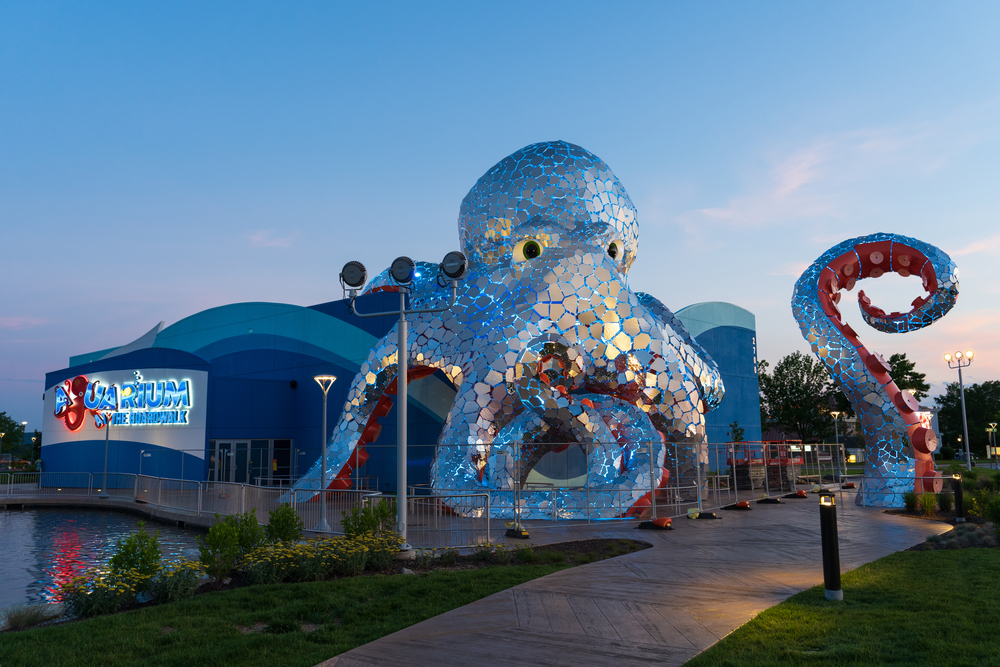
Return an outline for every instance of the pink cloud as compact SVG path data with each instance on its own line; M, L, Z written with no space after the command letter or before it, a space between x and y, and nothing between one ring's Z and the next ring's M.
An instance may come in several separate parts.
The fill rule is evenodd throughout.
M44 324L45 320L38 318L26 316L8 316L6 317L0 317L0 329L22 329L28 327Z
M274 237L274 230L269 229L257 231L247 236L251 246L258 247L287 247L291 245L293 240L298 236L297 232L287 236L281 237Z

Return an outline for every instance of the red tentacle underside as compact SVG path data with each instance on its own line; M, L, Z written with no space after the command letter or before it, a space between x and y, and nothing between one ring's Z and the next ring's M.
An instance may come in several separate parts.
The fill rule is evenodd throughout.
M935 470L931 453L937 449L937 437L933 430L921 424L919 414L919 404L909 391L899 389L889 374L890 366L882 356L867 349L851 326L843 321L838 305L841 298L840 289L852 290L857 280L864 278L877 278L890 271L905 277L913 275L921 276L928 297L917 297L912 303L913 312L925 304L937 285L936 272L927 257L917 250L898 242L882 241L859 245L829 263L819 275L818 297L823 310L837 329L853 344L868 370L883 387L905 424L916 462L915 471L915 491L919 493L928 492L940 492L942 485L941 473ZM863 291L859 291L859 303L866 313L874 317L903 317L902 313L894 312L889 314L872 304L871 300Z

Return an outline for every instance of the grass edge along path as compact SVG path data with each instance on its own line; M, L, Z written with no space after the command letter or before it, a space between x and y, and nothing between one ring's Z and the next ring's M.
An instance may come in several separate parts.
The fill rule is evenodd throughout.
M196 665L283 665L307 667L421 621L524 582L569 567L565 564L529 564L458 571L437 571L415 575L373 575L307 583L262 585L199 595L189 599L113 615L0 635L0 664L4 667L43 665L105 666L134 665L192 667Z
M802 592L763 612L702 653L685 663L685 667L736 667L822 665L905 665L913 667L1000 665L1000 643L995 626L1000 614L1000 549L974 548L957 550L898 552L842 574L843 602L826 601L822 585Z

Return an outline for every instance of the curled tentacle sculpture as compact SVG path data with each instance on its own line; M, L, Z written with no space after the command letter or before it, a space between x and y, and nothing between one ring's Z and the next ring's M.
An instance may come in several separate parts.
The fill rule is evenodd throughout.
M477 182L461 204L459 226L461 245L470 263L452 310L410 318L409 349L403 352L411 378L441 370L457 388L456 398L441 434L430 474L432 488L439 492L491 492L495 516L509 512L531 469L545 456L575 448L585 481L556 493L526 490L520 496L523 518L606 518L640 510L649 503L651 489L667 481L676 450L682 452L689 470L698 456L704 461L704 416L721 402L724 388L717 366L661 301L628 288L627 275L639 252L636 210L617 178L603 161L580 147L561 141L529 145L496 164ZM375 347L355 378L330 443L328 472L338 488L347 488L353 467L364 461L364 445L378 435L378 418L390 410L398 360L395 326ZM440 284L436 265L417 262L417 279L409 289L412 307L429 308L446 304L451 291ZM397 288L385 271L370 282L367 292ZM316 489L320 469L314 466L299 485Z
M873 304L862 290L857 296L864 321L874 328L887 333L904 333L928 326L952 309L958 294L958 274L956 266L943 251L919 240L893 234L879 233L844 241L823 254L800 276L793 291L792 308L802 333L852 405L862 429L867 449L863 482L856 503L873 506L902 507L902 494L909 490L939 492L942 482L931 455L937 448L936 434L919 420L917 400L907 391L899 389L889 374L890 367L881 355L867 350L855 331L843 320L838 306L843 290L851 291L859 280L879 277L889 272L920 278L926 294L913 300L911 311L886 313Z

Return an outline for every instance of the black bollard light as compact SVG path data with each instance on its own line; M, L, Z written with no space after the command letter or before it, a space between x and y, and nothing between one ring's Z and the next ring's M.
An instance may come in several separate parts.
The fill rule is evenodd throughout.
M955 501L956 523L960 523L965 522L964 507L964 499L962 477L960 474L952 474Z
M825 595L827 600L843 600L843 592L841 588L839 550L835 501L834 495L832 493L820 495L820 517Z

